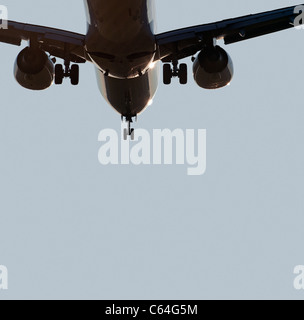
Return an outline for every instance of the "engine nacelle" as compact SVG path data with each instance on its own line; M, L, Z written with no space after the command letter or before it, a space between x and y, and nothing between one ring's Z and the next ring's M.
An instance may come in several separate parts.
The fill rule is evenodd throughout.
M207 48L201 51L197 58L195 60L193 67L193 73L195 82L201 87L207 89L216 89L224 87L228 85L231 81L233 77L233 63L230 57L226 51L220 47L216 46L217 47Z
M28 47L20 52L15 62L14 69L14 74L17 81L21 86L27 89L36 90L43 90L49 88L52 84L54 80L54 64L43 50L37 49L33 49Z

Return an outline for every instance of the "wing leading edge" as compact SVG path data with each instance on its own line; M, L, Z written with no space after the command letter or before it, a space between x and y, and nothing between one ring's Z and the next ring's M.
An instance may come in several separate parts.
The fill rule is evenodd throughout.
M303 5L289 7L277 10L270 11L217 22L180 29L156 35L156 39L159 54L157 59L165 62L169 62L175 60L179 60L193 55L215 40L224 39L225 44L230 44L254 38L294 27L295 18L300 14L296 9L300 6L304 7L304 3Z

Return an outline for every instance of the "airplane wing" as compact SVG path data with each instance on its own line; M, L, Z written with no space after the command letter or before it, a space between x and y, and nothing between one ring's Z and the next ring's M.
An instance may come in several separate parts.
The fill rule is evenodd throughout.
M8 29L0 29L0 42L2 42L19 46L21 45L22 40L31 41L33 40L38 41L42 49L51 55L63 59L68 56L71 62L79 63L83 63L90 60L86 53L84 48L85 36L80 34L52 28L27 24L11 21L7 21Z
M213 23L195 26L163 33L156 35L156 39L159 54L156 60L161 60L164 62L170 62L174 60L179 60L193 55L204 48L208 43L213 43L214 39L224 39L225 44L230 44L280 31L294 27L295 20L299 13L304 11L304 5L300 5L262 13L245 16Z

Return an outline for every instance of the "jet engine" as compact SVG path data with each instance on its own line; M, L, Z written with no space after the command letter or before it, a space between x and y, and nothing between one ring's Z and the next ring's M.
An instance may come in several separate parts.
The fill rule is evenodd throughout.
M15 62L14 69L14 74L17 81L21 86L27 89L36 90L43 90L48 88L52 85L54 78L54 64L43 50L39 49L34 49L27 47L20 52Z
M233 77L233 64L231 58L225 50L218 46L212 47L202 50L194 62L193 69L193 73L195 82L201 87L205 89L216 89L224 87L228 85L231 81Z

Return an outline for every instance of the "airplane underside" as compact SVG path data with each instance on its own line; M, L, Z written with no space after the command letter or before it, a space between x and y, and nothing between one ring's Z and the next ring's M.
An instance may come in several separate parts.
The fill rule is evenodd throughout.
M304 4L284 8L170 31L159 34L155 34L154 0L84 0L87 16L87 33L83 34L47 27L6 20L6 28L0 28L0 42L20 46L25 39L29 44L18 54L14 67L15 78L20 85L30 90L45 90L53 84L62 84L65 78L69 78L73 86L79 84L79 64L89 62L95 65L99 89L106 100L128 123L127 136L135 133L131 127L132 121L151 104L157 89L159 72L158 62L163 62L163 83L168 86L174 78L178 78L181 85L186 85L188 77L187 64L179 62L186 58L191 58L192 63L193 79L199 87L209 90L223 88L231 83L233 76L233 62L227 51L217 45L217 40L222 40L227 45L296 27L303 28L304 14ZM63 59L63 64L56 63L56 58Z

